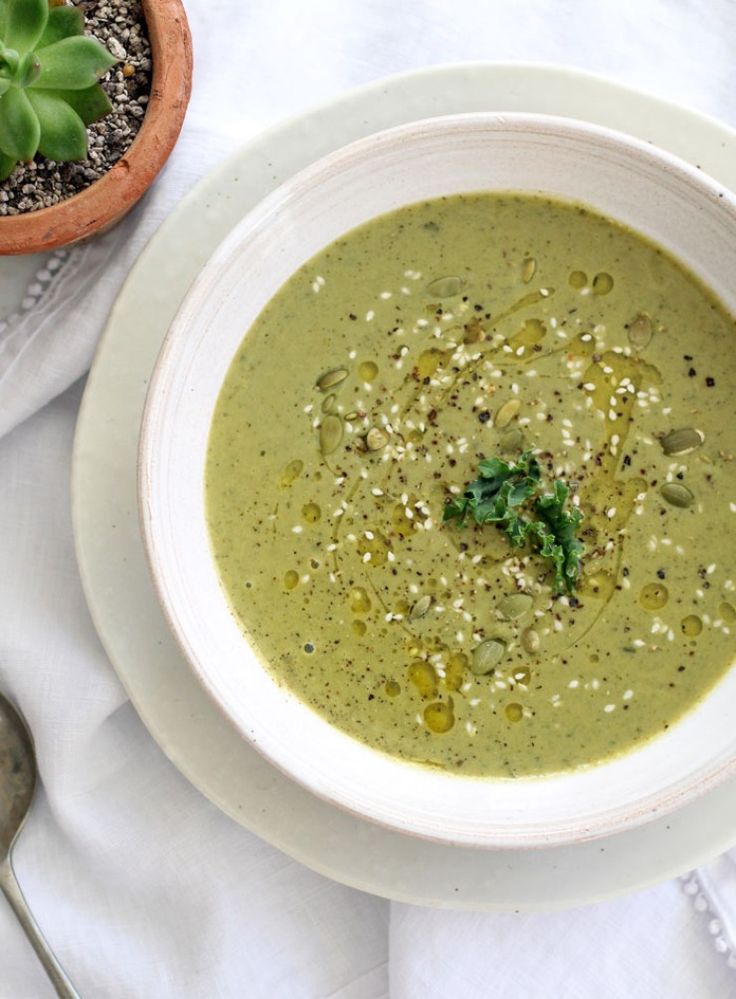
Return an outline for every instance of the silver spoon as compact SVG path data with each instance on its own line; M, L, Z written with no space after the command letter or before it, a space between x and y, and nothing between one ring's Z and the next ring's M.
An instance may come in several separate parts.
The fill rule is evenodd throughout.
M30 911L16 879L10 859L11 850L30 808L35 790L37 770L34 747L26 724L12 704L0 693L0 886L61 999L80 999L46 941Z

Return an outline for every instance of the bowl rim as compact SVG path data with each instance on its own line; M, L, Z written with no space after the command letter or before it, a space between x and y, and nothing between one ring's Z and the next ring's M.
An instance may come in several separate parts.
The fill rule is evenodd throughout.
M137 460L139 518L149 572L166 622L187 663L225 721L231 725L274 766L311 792L333 805L395 831L440 843L493 849L562 846L623 832L670 812L736 773L736 748L725 761L719 758L691 779L680 779L653 792L632 805L620 805L600 811L586 826L572 829L560 822L553 830L513 831L478 837L456 832L448 835L416 825L404 815L388 818L369 813L332 788L293 771L259 739L252 738L228 709L190 649L186 636L169 602L165 582L158 570L148 497L152 478L146 458L153 446L152 419L178 328L188 325L188 313L212 273L229 259L233 249L242 243L245 230L257 231L286 203L335 170L386 142L397 142L443 128L494 124L507 130L538 129L591 137L612 148L625 148L696 187L727 212L736 226L736 195L723 185L668 151L609 127L546 113L478 111L420 119L376 132L329 153L278 186L243 217L220 244L192 283L166 334L151 376L142 417ZM293 694L303 710L317 716L326 727L337 728ZM463 777L482 784L521 778ZM368 745L370 751L401 765L407 762ZM550 774L520 779L541 782L559 775ZM637 747L600 763L637 752ZM260 666L275 686L279 686L264 666ZM708 699L719 682L702 697ZM227 596L221 591L222 600L227 604Z
M34 211L0 218L0 256L37 253L71 245L109 228L127 213L149 188L169 157L182 128L191 93L193 60L191 35L182 0L142 0L144 18L151 46L152 71L148 105L139 130L130 146L108 171L82 191L51 206Z

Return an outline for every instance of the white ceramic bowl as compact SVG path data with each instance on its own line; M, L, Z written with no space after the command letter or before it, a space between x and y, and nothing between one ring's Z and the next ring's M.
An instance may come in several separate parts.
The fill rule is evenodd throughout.
M267 198L236 227L194 283L166 338L149 390L140 444L140 501L143 530L155 584L167 618L195 674L232 724L277 766L323 798L387 826L437 840L489 847L570 843L622 830L680 805L736 770L736 670L731 670L707 698L666 733L633 752L589 769L549 777L508 780L467 778L405 763L371 749L334 728L274 681L257 659L229 608L212 558L205 519L203 478L208 430L219 389L237 347L262 308L293 272L334 239L376 215L422 199L483 189L543 192L583 202L653 238L687 264L736 312L736 199L710 179L671 156L613 131L564 119L536 115L487 113L438 118L399 127L354 143L302 172Z

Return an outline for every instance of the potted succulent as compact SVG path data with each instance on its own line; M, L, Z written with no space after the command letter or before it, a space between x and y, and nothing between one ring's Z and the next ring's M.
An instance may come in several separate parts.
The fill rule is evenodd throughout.
M67 0L0 0L0 254L31 253L71 244L110 227L130 209L150 185L170 153L181 128L191 88L191 41L181 0L126 0L87 2L82 6ZM132 22L123 32L127 47L106 28L124 23L123 12ZM129 114L121 125L121 109Z

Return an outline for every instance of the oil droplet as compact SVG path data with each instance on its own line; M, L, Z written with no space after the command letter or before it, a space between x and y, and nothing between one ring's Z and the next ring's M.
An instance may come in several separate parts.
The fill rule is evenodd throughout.
M417 372L420 379L431 378L436 372L445 358L445 354L441 351L436 349L429 349L420 354L417 361Z
M728 625L736 623L736 608L731 604L727 602L724 602L720 604L718 611L718 617Z
M523 716L523 710L522 705L516 702L508 703L504 710L505 715L508 721L516 723L521 720Z
M284 588L288 591L293 590L298 585L299 579L299 575L295 570L290 570L285 573L283 581Z
M449 655L446 662L445 671L444 684L446 688L455 691L459 690L464 680L469 663L468 657L463 652L457 652Z
M681 622L681 629L683 634L688 637L697 637L702 631L703 626L700 618L696 615L687 615Z
M393 680L388 680L385 685L385 691L388 696L394 697L398 696L401 692L401 686L397 681Z
M372 361L363 361L358 368L358 374L362 381L370 383L374 381L378 374L378 366Z
M545 337L547 330L546 326L543 321L537 318L532 318L523 322L520 328L513 336L509 338L509 343L516 352L521 347L528 348L540 343Z
M658 610L666 605L669 596L667 588L662 583L651 583L644 586L641 591L639 597L640 604L645 610L652 611Z
M613 574L601 571L589 575L585 577L579 587L580 593L585 596L591 596L592 598L605 600L614 592L616 581Z
M357 550L363 561L372 569L383 566L387 562L390 546L386 538L374 529L370 532L373 536L367 539L364 534L360 536L357 543Z
M352 629L355 634L359 637L365 635L367 630L367 626L365 622L361 620L357 619L352 622Z
M569 283L571 287L577 290L581 289L587 285L587 275L583 271L575 270L569 276Z
M367 613L371 608L371 602L365 589L361 587L357 587L352 590L350 598L350 607L353 613Z
M304 505L302 509L302 515L305 521L310 524L315 524L320 520L321 514L321 508L315 503L311 502Z
M602 296L608 294L613 289L614 281L611 275L605 272L602 272L595 275L592 285L594 295Z
M282 471L280 479L280 483L282 487L289 487L298 478L302 471L304 466L303 460L296 459L289 462Z
M422 660L416 660L410 664L408 671L408 679L416 688L423 698L434 697L438 694L437 675L432 665Z
M424 713L424 720L429 730L437 734L443 734L449 731L454 725L454 713L451 705L443 702L434 702L426 707Z
M393 527L398 535L402 540L410 536L415 529L414 517L409 518L406 513L407 506L411 510L411 499L410 503L406 506L400 503L395 506L391 512L391 522Z

